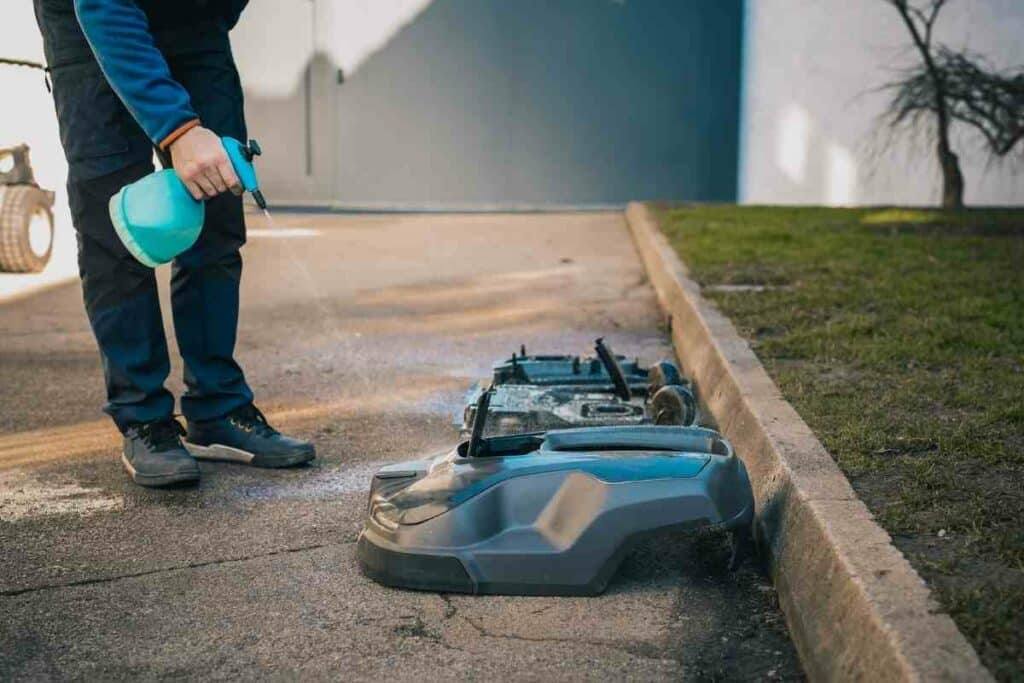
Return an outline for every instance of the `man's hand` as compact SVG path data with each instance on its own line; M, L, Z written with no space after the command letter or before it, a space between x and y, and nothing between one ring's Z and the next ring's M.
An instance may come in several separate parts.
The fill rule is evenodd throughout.
M237 195L242 194L242 187L219 137L211 131L201 126L195 126L169 145L174 170L196 200L210 199L228 190Z

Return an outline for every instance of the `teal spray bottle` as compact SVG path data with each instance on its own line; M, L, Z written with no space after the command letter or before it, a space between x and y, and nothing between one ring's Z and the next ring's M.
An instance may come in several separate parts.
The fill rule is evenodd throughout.
M108 208L115 230L127 249L138 261L152 268L168 262L191 247L199 237L205 218L205 203L192 197L173 169L165 169L153 173L124 187L111 197ZM261 155L261 149L254 139L246 145L231 137L223 137L222 143L243 188L252 194L255 201L261 209L266 210L266 203L261 193L253 164L254 157Z

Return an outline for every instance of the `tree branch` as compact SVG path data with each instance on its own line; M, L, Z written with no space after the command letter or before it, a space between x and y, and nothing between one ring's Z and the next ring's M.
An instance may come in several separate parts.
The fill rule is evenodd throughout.
M940 72L943 91L942 100L949 120L963 123L981 135L990 154L1001 157L1009 154L1024 137L1024 70L1001 72L990 67L980 56L958 53L942 46L934 56L934 67ZM895 92L884 116L891 128L916 125L921 115L936 114L937 100L936 83L925 65L919 65L903 72L896 81L886 84L883 88Z

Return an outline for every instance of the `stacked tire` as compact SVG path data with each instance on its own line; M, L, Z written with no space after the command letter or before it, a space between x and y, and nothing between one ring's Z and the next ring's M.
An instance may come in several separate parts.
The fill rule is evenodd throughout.
M30 184L0 185L0 272L31 273L42 271L49 260L52 252L54 229L53 207L54 193Z

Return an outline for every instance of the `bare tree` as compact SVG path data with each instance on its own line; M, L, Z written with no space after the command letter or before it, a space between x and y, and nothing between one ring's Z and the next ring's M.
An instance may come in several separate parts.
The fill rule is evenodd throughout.
M982 57L964 52L959 53L933 43L933 27L947 0L882 0L896 9L908 30L921 63L902 72L900 79L885 86L895 92L884 118L893 129L904 127L916 128L923 121L933 123L934 141L943 178L942 207L955 209L963 207L964 180L958 157L951 145L951 129L954 122L965 124L981 135L987 152L994 157L1007 157L1024 135L1024 71L1002 72L995 70Z

